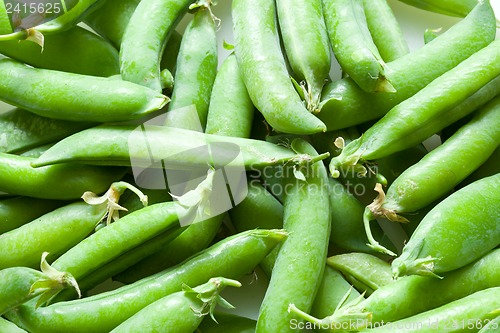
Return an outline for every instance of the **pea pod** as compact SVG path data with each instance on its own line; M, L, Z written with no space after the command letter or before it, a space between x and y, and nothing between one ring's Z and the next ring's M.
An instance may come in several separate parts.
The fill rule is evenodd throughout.
M329 131L348 127L381 117L393 107L412 96L435 79L453 68L476 52L489 44L495 39L496 29L495 16L489 1L479 1L477 5L466 18L456 24L431 42L407 55L387 63L392 86L396 89L396 93L386 94L368 93L359 88L351 78L345 78L328 84L324 87L321 111L318 116L327 126Z
M110 121L122 121L136 119L144 116L163 107L169 101L168 97L136 84L119 80L110 81L110 79L42 69L35 69L9 59L1 59L0 64L0 70L3 74L0 81L0 99L6 102L37 114L51 118L69 120L103 122ZM60 91L66 92L61 96Z
M322 0L315 0L295 2L283 0L278 0L276 4L279 26L288 61L291 67L299 80L305 80L305 88L302 84L307 108L310 112L315 113L319 111L319 105L322 89L328 78L331 60L330 57L330 49L327 31L323 16L322 4Z
M255 108L249 96L241 75L236 57L233 52L225 59L216 75L211 95L207 119L207 123L205 132L209 134L214 134L248 138L250 135L254 111Z
M490 321L485 323L485 325L477 332L480 333L495 333L500 327L500 315Z
M0 35L0 41L7 40L21 40L26 39L34 41L39 44L43 49L44 43L44 38L43 34L55 33L57 32L66 30L76 25L82 18L85 14L99 6L105 1L101 0L80 0L68 10L65 6L63 1L62 5L64 14L34 27L20 27L21 29L8 34Z
M393 282L391 267L389 263L381 259L370 254L352 252L349 253L332 256L327 259L327 265L328 265L338 270L346 276L349 282L351 277L366 287L368 296L374 291L384 286ZM363 292L366 290L362 290L359 292Z
M323 123L307 110L290 81L283 56L279 47L277 30L275 22L275 16L276 10L274 2L265 0L254 1L244 0L237 0L232 2L232 10L235 44L235 52L244 82L250 97L256 107L262 114L271 127L277 131L295 134L311 134L327 130Z
M121 43L124 32L129 21L141 0L106 0L104 4L84 17L84 22L100 35L110 41L116 49L120 48Z
M400 1L413 6L429 11L435 12L441 14L453 16L464 17L474 8L478 1L476 0L438 0L440 1L432 0L398 0Z
M257 332L286 332L293 331L290 325L290 317L287 311L289 303L295 303L309 311L311 307L322 278L326 258L330 228L330 212L326 170L323 164L317 162L307 170L299 170L295 172L288 170L287 181L285 186L287 190L284 205L284 227L290 233L288 238L281 246L273 268L270 283L261 306L257 323ZM297 138L293 143L298 151L309 154L314 154L314 149L307 142ZM307 172L303 179L296 179L297 172ZM303 255L307 252L308 256Z
M366 169L360 165L365 161L380 158L413 146L422 142L448 125L472 112L489 101L481 89L492 80L496 85L500 72L500 41L495 41L489 45L461 63L457 67L442 75L412 97L394 107L380 120L369 129L358 139L349 143L338 157L333 158L330 163L330 171L334 177L338 177L341 169L353 168L361 173L366 173ZM461 83L465 81L469 83L465 86Z
M394 88L390 82L392 80L387 75L386 67L378 50L373 41L368 28L363 5L363 1L353 0L328 0L323 2L325 20L333 52L339 63L343 71L363 90L369 92L395 92Z
M103 197L105 199L96 205L92 205L82 202L73 203L59 208L47 213L36 219L15 229L0 235L0 247L5 255L0 258L0 268L19 266L34 267L39 260L40 256L43 252L50 252L50 259L53 260L88 236L105 217L117 219L118 211L114 208L120 196L129 185L119 182L113 184Z
M160 167L157 161L163 161L164 165L179 166L188 165L205 167L209 164L215 167L222 166L231 161L227 156L233 159L241 152L243 160L236 163L249 169L287 163L305 164L326 158L327 154L314 157L298 154L291 149L264 141L200 133L200 132L162 126L144 125L137 127L125 125L102 125L75 134L61 141L55 145L39 158L32 166L37 167L53 164L68 162L99 164L124 165L128 166L132 163L135 167ZM210 147L210 156L206 147Z
M17 196L19 197L14 197L0 200L0 235L8 231L13 230L63 205L65 201L37 199L36 198Z
M364 0L363 4L368 28L372 37L373 41L377 48L383 60L387 63L402 57L409 53L409 46L404 36L391 8L386 0Z
M211 9L210 1L207 0L196 8L192 9L194 14L183 35L178 56L175 77L175 85L172 94L172 99L169 105L169 110L173 110L194 105L196 111L202 127L205 129L211 92L217 71L217 51L216 26ZM185 126L179 126L175 122L169 123L168 113L167 116L167 123L179 127L185 128Z
M392 333L401 332L399 327L411 327L406 332L425 333L438 332L447 333L465 331L476 331L498 315L498 310L500 307L500 287L496 287L483 290L435 309L391 323L390 327L381 326L376 328L360 331L363 333ZM415 323L427 323L427 325L415 325Z
M30 166L34 159L5 153L0 153L0 190L7 193L28 196L45 199L51 199L70 200L80 198L84 192L89 191L96 193L103 193L115 181L121 178L126 171L122 168L109 168L81 165L67 165L51 166L35 169Z
M406 219L397 214L402 213L407 213L416 211L423 208L448 193L457 185L491 156L500 143L500 97L496 97L479 111L470 122L457 131L454 135L428 154L420 161L409 168L392 183L385 195L379 186L380 198L370 205L367 212L367 218L373 218L377 216L382 216L394 221L405 221Z
M0 127L1 131L0 142L0 152L14 153L56 141L82 130L90 127L95 124L87 122L74 122L50 119L42 117L22 109L13 109L0 115Z
M105 77L117 74L119 73L118 56L118 52L109 43L99 36L81 27L77 26L66 31L45 36L43 53L41 52L40 47L29 41L6 41L0 42L0 53L5 55L11 58L35 67L63 71L80 74Z
M167 0L143 0L137 6L124 32L120 48L120 70L123 80L130 81L148 87L157 92L162 91L162 86L160 76L160 62L166 42L173 28L194 1L192 0L173 1ZM137 45L143 46L137 49Z
M286 236L285 232L280 230L253 230L229 237L192 257L180 265L123 287L111 291L88 297L84 299L58 303L45 307L34 309L34 304L29 303L7 313L6 317L23 328L35 333L49 332L54 333L71 331L75 333L91 331L97 333L110 331L122 322L146 306L159 299L170 294L181 290L182 284L193 285L198 285L205 282L213 276L223 276L236 279L249 272ZM97 319L99 326L95 325Z
M194 288L184 285L181 291L165 297L149 305L141 310L111 331L112 333L141 331L142 332L155 332L159 331L163 332L190 333L197 329L204 316L209 315L215 322L214 311L215 307L219 304L227 308L233 307L218 294L227 286L238 287L242 285L237 281L219 277L220 278L212 278L206 283ZM146 331L143 330L147 327Z
M498 209L500 185L500 172L495 175L481 179L453 193L433 208L423 219L406 244L400 257L396 258L392 263L393 275L398 276L417 274L433 276L459 268L475 260L500 244L500 229Z
M7 320L2 317L0 317L0 330L5 333L27 333L26 331L18 327L18 326L11 322Z
M329 316L321 320L309 318L313 322L340 327L349 323L351 331L359 331L366 327L372 327L379 326L385 323L398 321L430 310L435 309L479 291L499 287L499 274L498 267L500 255L500 250L494 250L475 262L455 271L445 274L443 280L419 276L410 276L402 277L378 289L367 299L351 303L341 307Z
M243 317L221 312L215 314L217 321L216 322L209 318L205 318L197 329L196 333L216 333L220 332L231 333L254 333L255 331L256 321L249 318Z
M41 271L25 267L13 267L0 270L0 286L2 291L0 293L0 315L38 296L39 298L37 305L38 306L54 297L57 293L63 289L71 286L79 292L78 286L75 279L69 273L56 271L45 260L47 253L42 254Z

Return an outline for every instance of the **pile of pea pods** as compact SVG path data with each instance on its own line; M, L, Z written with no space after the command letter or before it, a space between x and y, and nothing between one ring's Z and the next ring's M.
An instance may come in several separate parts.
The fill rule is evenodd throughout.
M141 0L17 1L0 2L0 100L13 107L0 115L0 333L214 332L239 333L333 332L402 333L500 332L500 41L496 37L500 23L489 0L399 0L427 15L433 12L458 18L448 29L421 31L426 44L411 51L389 0L219 0L231 9L233 44L223 43L229 55L221 57L218 39L221 19L214 14L214 0ZM252 299L241 292L252 276L267 288L254 317L245 316L226 297ZM334 63L340 65L342 77L332 79L331 70ZM429 139L439 142L429 149Z

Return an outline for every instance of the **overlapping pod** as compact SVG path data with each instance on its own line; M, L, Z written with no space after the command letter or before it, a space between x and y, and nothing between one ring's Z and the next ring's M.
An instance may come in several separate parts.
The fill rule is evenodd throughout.
M232 4L232 14L234 27L235 51L241 73L251 99L258 110L263 114L265 119L273 129L280 132L296 134L310 134L325 131L326 127L319 119L308 111L295 90L288 74L283 56L280 49L277 29L275 22L276 7L273 1L263 0L234 0Z
M379 118L385 114L393 107L412 96L442 74L450 70L479 50L486 46L495 39L496 31L495 15L489 1L479 1L478 5L463 19L431 42L407 55L387 63L392 85L396 88L396 93L383 94L368 93L359 88L351 78L346 78L329 83L324 87L321 111L318 116L326 125L329 131L345 128Z

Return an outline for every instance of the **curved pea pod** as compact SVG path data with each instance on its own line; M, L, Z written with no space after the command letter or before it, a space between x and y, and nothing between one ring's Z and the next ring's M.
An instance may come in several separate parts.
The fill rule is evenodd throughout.
M54 142L77 132L95 125L95 124L87 122L75 122L58 120L42 117L22 109L16 109L0 114L0 129L1 133L0 142L0 152L15 153L36 147L45 144Z
M409 53L409 46L404 36L391 8L386 0L364 0L363 3L367 24L371 36L382 58L386 63L397 59Z
M398 0L400 1L418 8L437 13L447 15L461 17L465 17L474 7L477 4L478 0Z
M427 154L423 159L406 170L392 183L385 195L379 186L380 197L368 208L370 217L382 216L394 221L406 221L398 213L407 213L416 211L425 207L434 201L442 197L451 190L491 156L500 143L500 97L496 97L475 114L474 118L460 129L450 138L441 145Z
M39 297L37 304L38 307L52 298L65 288L72 287L79 291L76 281L69 273L64 272L60 272L52 268L45 260L47 253L42 253L41 271L25 267L11 267L0 270L0 315L36 297Z
M111 331L112 333L141 331L142 332L164 332L189 333L194 332L207 314L215 321L214 312L215 308L218 304L227 308L233 308L230 304L220 296L220 292L227 286L240 287L241 285L238 281L220 277L210 279L207 283L193 288L183 284L183 290L165 297L149 305L141 310Z
M481 179L455 192L439 203L425 216L404 247L401 255L392 262L394 277L416 274L433 276L459 268L473 261L500 244L500 217L498 209L500 201L500 172L495 175Z
M128 23L122 38L119 57L120 63L120 70L123 80L130 81L148 87L157 92L162 91L162 86L160 76L160 61L169 35L178 21L179 21L192 3L192 0L173 1L167 0L148 0L140 2L137 6ZM137 45L143 45L139 49Z
M244 0L237 0L232 2L232 14L234 27L235 51L241 73L251 99L258 110L263 114L265 119L273 129L280 132L296 134L310 134L325 131L326 127L321 121L308 111L295 90L288 74L283 56L280 49L275 19L276 8L274 2L265 0L254 1Z
M0 317L0 330L5 333L27 333L26 331L18 327L18 326L11 322L7 320L2 317Z
M35 169L29 165L36 159L10 154L0 153L0 191L20 195L44 199L48 199L71 200L80 198L84 192L89 191L96 193L103 193L115 181L121 178L124 174L126 170L122 168L104 167L99 167L83 165L65 165L51 166Z
M197 330L198 333L216 333L220 332L231 333L254 333L255 331L256 321L252 319L222 312L216 312L215 316L217 321L217 322L209 318L205 318L198 327Z
M381 259L370 254L353 252L351 253L342 254L329 257L326 261L328 265L336 269L346 276L346 279L352 283L352 279L364 286L365 290L357 290L361 292L365 292L369 295L374 291L384 286L393 282L391 267L389 263Z
M298 154L291 149L264 141L200 133L200 132L163 126L143 125L137 127L125 125L102 125L75 134L59 142L40 157L32 166L37 167L53 164L71 162L94 164L116 165L142 167L161 167L160 161L169 166L200 166L205 167L209 164L215 167L222 166L229 161L227 156L235 157L241 153L242 159L234 162L248 169L257 169L268 166L289 163L302 164L312 162L326 158L328 154L323 154L317 157ZM211 155L207 154L210 147Z
M305 99L307 109L313 113L318 112L322 89L328 78L331 63L330 54L330 48L327 31L323 15L322 4L322 0L310 0L297 2L293 1L281 0L276 2L277 13L281 35L289 64L299 80L306 82L301 84Z
M44 41L44 48L42 53L39 46L29 41L4 41L0 42L0 53L18 61L28 64L35 67L68 72L86 75L108 77L119 73L118 56L118 51L108 42L99 36L82 27L76 26L66 31L45 36Z
M25 266L34 267L43 252L50 252L49 259L54 259L77 244L90 234L106 216L109 220L118 218L118 212L116 208L124 209L116 204L122 192L127 188L120 182L113 184L103 197L104 200L92 205L85 202L77 202L55 209L20 227L0 235L0 246L4 255L0 259L0 268L19 266Z
M204 221L192 224L176 237L165 244L152 254L144 258L140 261L132 265L128 265L124 271L117 275L113 275L113 280L119 281L125 283L131 283L145 277L156 273L167 268L178 264L191 256L204 249L212 242L217 233L220 229L224 215L220 215Z
M235 55L232 52L223 62L217 73L212 90L208 112L207 121L205 132L209 134L213 134L240 137L250 137L254 112L255 108L249 96L241 75L237 60Z
M500 250L496 249L476 261L464 267L444 275L444 279L436 279L419 276L410 276L402 277L376 290L371 296L364 300L359 300L343 306L338 309L331 315L320 320L310 318L312 322L343 327L348 323L352 331L359 331L366 327L376 327L388 322L395 322L439 307L485 289L500 287L500 272L498 271L500 255Z
M393 107L412 96L442 74L450 70L479 50L486 46L495 39L496 29L495 15L489 1L480 1L467 17L456 24L431 42L407 55L387 63L387 69L396 92L389 94L368 93L359 88L351 78L345 78L328 84L324 87L321 110L318 116L327 126L329 131L348 127L381 117Z
M283 230L253 230L229 237L190 258L181 264L162 272L115 290L88 297L84 299L58 303L35 310L32 303L21 306L17 310L8 312L6 317L23 328L36 333L49 332L53 333L64 332L108 332L146 306L163 297L181 290L183 284L192 285L198 285L203 283L214 276L223 276L233 279L237 279L253 270L256 265L279 243L287 236ZM95 325L97 319L99 326Z
M142 86L124 81L63 72L44 69L35 69L9 59L1 59L0 64L0 70L3 74L0 81L0 99L6 102L45 117L67 120L103 122L112 121L122 121L136 119L144 116L163 107L169 101L168 97Z
M183 35L176 64L175 82L169 107L170 112L175 110L193 105L195 109L202 128L205 128L206 124L211 92L217 72L217 65L218 61L217 54L216 24L211 9L209 0L208 3L199 5L200 6L191 10L194 11L192 19L186 28ZM169 113L167 113L167 125L189 129L193 129L192 126L180 125L176 125L175 118L169 123ZM186 110L178 110L182 113Z
M343 71L363 90L369 92L395 92L394 88L390 82L391 79L387 77L386 66L369 32L363 5L363 1L353 0L330 0L328 1L323 1L325 20L333 52Z
M48 200L20 196L16 197L10 198L0 200L0 235L8 231L13 230L61 206L66 202L57 200Z
M116 49L120 48L121 43L124 32L129 21L141 0L106 0L104 4L84 17L84 22L100 35L110 41Z
M0 41L9 40L21 40L25 39L33 41L40 45L43 49L44 43L44 34L54 33L66 30L71 28L80 22L80 21L89 11L93 10L105 2L102 0L78 0L74 5L67 9L65 2L62 2L58 11L63 10L65 14L63 14L43 23L33 27L29 26L24 26L21 20L21 25L17 26L13 32L6 34L0 35ZM58 14L57 10L54 6L53 13Z
M325 265L330 231L330 211L326 169L322 163L315 163L308 169L288 169L287 180L284 185L287 190L284 205L284 218L283 226L289 232L289 236L281 246L272 271L271 279L259 312L257 327L257 332L288 332L293 330L290 326L290 316L287 311L289 303L294 303L309 311L321 281ZM314 155L315 151L309 143L301 139L296 139L292 143L299 152ZM309 253L305 257L304 253Z
M500 287L482 290L463 298L423 313L393 322L389 327L381 326L371 329L361 331L361 333L397 333L401 332L400 327L411 327L404 330L408 332L423 333L439 332L446 333L465 331L476 331L497 316L500 308ZM414 323L422 323L420 325Z
M485 321L485 325L477 332L479 333L493 333L498 332L498 330L500 327L500 313L496 318L489 321Z
M497 40L473 55L448 72L433 81L415 95L394 107L386 115L367 130L360 138L349 143L338 157L333 158L330 163L330 171L334 177L338 177L341 170L351 168L362 174L366 174L366 169L361 164L365 161L377 159L408 148L420 143L430 137L455 121L469 114L489 101L490 90L485 85L495 84L494 89L500 89L499 81L500 77L500 41ZM464 81L469 83L463 86Z

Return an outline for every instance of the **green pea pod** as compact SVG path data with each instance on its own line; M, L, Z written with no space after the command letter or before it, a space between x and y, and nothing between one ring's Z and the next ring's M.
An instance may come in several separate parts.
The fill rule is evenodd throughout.
M216 320L213 313L216 306L220 305L227 308L233 308L228 302L220 296L220 292L227 286L238 287L242 285L237 281L219 277L210 279L207 283L193 288L183 284L183 290L165 297L149 305L141 310L111 331L111 333L130 332L139 331L144 332L145 327L147 327L146 332L155 332L159 331L163 332L188 333L195 331L206 315L210 315L211 319Z
M478 0L398 0L404 3L429 11L450 16L465 17L474 7L477 4Z
M6 102L45 117L67 120L103 122L110 121L122 121L140 118L163 107L169 101L167 97L152 90L139 85L124 81L76 74L43 69L35 69L9 59L1 59L0 64L0 70L3 74L0 80L0 99Z
M425 207L434 201L442 197L450 191L491 156L500 143L500 97L496 97L479 111L470 122L457 131L454 135L428 154L420 161L409 168L394 181L385 194L379 186L380 196L368 209L372 212L367 214L371 218L382 216L394 221L403 221L407 220L397 214L413 212Z
M321 281L325 265L330 229L330 208L329 204L326 169L322 163L315 163L307 170L296 168L288 170L287 181L285 186L286 194L284 205L284 227L289 232L289 236L281 246L272 272L271 279L259 312L257 327L257 332L288 332L293 331L290 325L291 318L287 311L289 303L294 303L309 311ZM291 143L299 152L313 155L315 151L305 140L297 139ZM308 253L307 257L303 253Z
M404 247L401 256L392 261L392 267L395 277L399 276L416 274L433 276L459 268L475 260L500 244L500 227L498 209L500 197L500 172L495 175L481 179L455 192L439 203L425 216Z
M11 58L35 67L62 71L86 75L107 77L119 73L118 56L118 52L106 41L97 35L81 27L77 26L66 31L55 34L45 36L43 53L37 45L28 41L6 41L0 42L0 53L5 55Z
M372 37L373 41L377 48L382 58L386 62L391 62L409 53L409 46L404 36L391 8L387 2L387 0L364 0L363 4L368 28Z
M4 2L0 2L0 34L7 34L11 32L12 32L12 28L10 22L6 7Z
M117 219L118 211L114 209L121 194L130 186L121 182L111 184L110 188L102 198L95 206L82 202L73 203L59 208L45 214L34 220L15 229L0 235L0 246L3 250L4 255L0 258L0 268L19 266L35 267L40 257L43 252L50 252L49 258L52 260L77 244L90 234L105 217Z
M164 165L181 166L191 165L205 167L209 164L215 167L222 166L229 161L226 155L234 155L232 159L241 152L242 161L236 161L238 165L251 169L287 163L305 164L326 158L328 154L323 154L317 157L312 157L298 154L291 149L264 141L207 134L193 131L164 126L144 125L137 127L125 125L103 125L79 132L61 141L55 145L39 158L32 166L37 167L52 164L68 162L99 164L124 165L128 166L132 163L136 167L160 167L159 163L153 165L152 161L163 161ZM199 148L210 147L212 156L208 156L206 151Z
M333 158L330 163L330 171L335 178L340 175L340 170L352 168L365 175L366 171L362 165L363 161L367 161L387 156L392 153L406 149L418 144L457 120L469 114L489 101L489 89L485 92L480 90L491 81L496 85L495 89L500 89L500 85L495 81L500 79L500 41L497 40L459 64L458 66L436 79L412 97L394 107L380 120L372 126L358 139L349 143L338 157ZM462 84L468 82L467 86Z
M173 1L171 0L142 0L137 6L128 23L123 36L120 48L120 70L123 80L130 81L148 87L157 92L161 92L162 88L160 77L160 61L169 35L176 24L194 1L190 0ZM143 46L138 49L137 45Z
M500 147L498 147L489 158L487 161L486 161L468 177L462 182L458 186L459 189L470 184L477 180L482 178L491 176L498 173L498 165L500 165Z
M384 286L393 282L391 267L389 263L381 259L370 254L353 252L350 253L332 256L327 259L327 265L328 265L338 270L346 276L352 277L374 291Z
M79 292L78 286L75 279L68 273L64 272L60 272L51 268L45 260L47 253L42 254L41 271L35 270L31 268L23 267L13 267L0 270L0 315L36 297L40 297L36 305L39 306L56 295L61 290L68 287L74 287Z
M406 332L423 333L428 333L437 332L448 333L464 331L476 331L497 316L500 308L500 287L483 290L435 309L420 314L396 321L391 323L390 327L382 326L361 331L360 333L397 333L401 332L400 327L411 327ZM417 323L425 323L420 325Z
M236 57L233 52L224 61L219 69L215 79L211 95L207 119L207 123L205 132L209 134L214 134L248 138L251 132L253 116L255 108L249 96L241 75Z
M169 105L169 110L173 110L194 105L196 111L202 128L205 128L206 124L211 92L217 71L217 49L216 26L210 6L210 1L207 0L205 4L201 4L196 8L192 19L189 23L183 35L178 57L175 75L175 85L172 94L172 99ZM167 125L172 125L178 127L189 129L193 129L192 127L178 126L174 119L170 122L167 114ZM186 110L178 110L182 112Z
M13 109L0 115L0 130L2 134L0 141L0 152L15 153L49 143L56 141L94 125L93 123L83 122L75 122L58 120L42 117L22 109Z
M0 317L0 331L1 331L5 333L27 333L26 331L18 327L18 326L11 322L7 320L2 317Z
M450 70L479 50L486 46L495 39L496 31L495 15L489 1L480 1L467 17L456 24L431 42L407 55L388 63L387 68L392 84L396 90L396 93L385 94L368 93L359 88L351 78L345 78L328 84L324 87L321 111L318 116L327 126L329 131L348 127L381 117L393 107L412 96L442 74Z
M493 333L498 332L498 329L500 329L500 315L488 322L485 322L485 325L477 332L480 333Z
M62 10L64 10L64 14L34 27L18 27L22 29L8 34L0 35L0 41L9 40L21 40L26 39L34 41L43 48L44 44L44 34L55 33L69 29L78 24L83 17L88 13L104 3L104 0L78 0L75 5L68 10L65 6L65 2L62 2Z
M110 41L116 49L120 49L121 41L127 25L141 0L106 0L102 6L85 16L84 22L100 35Z
M500 273L498 269L500 254L498 249L487 254L480 259L460 269L446 274L442 280L419 276L408 276L400 278L376 290L371 296L364 300L359 300L341 307L327 317L321 320L309 318L311 322L328 326L339 327L349 326L352 331L359 331L366 327L380 326L384 323L393 322L419 314L429 310L434 309L479 291L500 286ZM295 312L302 315L300 311Z
M322 0L295 1L279 0L276 4L279 26L288 61L291 67L300 80L305 80L304 94L307 108L310 112L314 113L318 112L322 89L328 78L331 63L330 54L330 49L327 31L323 16L322 5Z
M280 49L275 19L276 8L273 1L263 0L237 0L232 2L232 15L234 27L235 52L244 82L250 97L257 109L263 114L265 119L273 129L280 132L296 134L312 134L327 130L323 123L307 110L290 81L283 56Z
M15 197L11 198L0 200L0 235L8 231L13 230L63 205L65 201L53 200L47 200L28 197Z
M364 12L363 1L355 0L330 0L323 1L325 21L329 36L333 52L343 71L350 76L362 90L369 92L395 92L394 88L390 82L391 78L387 76L386 66L377 48L374 43L367 25L366 17Z
M103 193L110 186L112 182L121 178L126 170L122 168L107 168L83 165L67 165L51 166L35 169L30 166L34 159L5 153L0 153L0 190L7 193L46 199L72 200L80 198L85 191L91 191L95 193Z
M148 256L146 256L136 263L127 266L123 265L126 269L121 272L117 275L113 275L113 279L128 284L178 264L193 255L209 246L220 229L224 215L220 215L210 219L190 225L185 229L176 237L165 243L164 245L157 248L158 250Z
M214 276L223 276L233 279L237 279L248 273L280 242L287 236L283 230L253 230L229 237L192 257L183 263L165 271L111 291L88 297L84 299L58 303L35 310L34 304L29 303L20 307L16 310L6 313L6 317L23 328L35 333L49 332L53 333L66 332L78 333L91 331L97 333L108 332L143 308L157 300L168 295L181 290L183 284L192 285L198 285L203 283ZM100 324L95 326L96 320Z
M198 333L216 333L220 332L231 333L254 333L255 331L256 321L249 318L234 315L222 312L216 312L215 316L217 321L217 322L209 318L205 318L198 327L196 331Z

